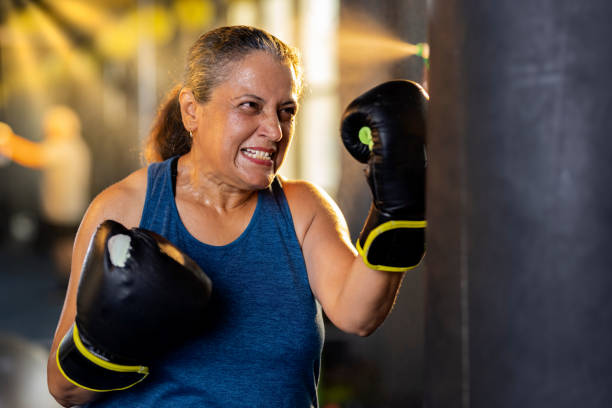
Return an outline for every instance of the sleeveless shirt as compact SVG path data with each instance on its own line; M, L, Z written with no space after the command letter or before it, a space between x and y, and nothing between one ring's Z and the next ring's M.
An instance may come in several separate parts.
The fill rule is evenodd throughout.
M269 188L258 191L257 204L248 226L237 239L227 245L215 246L201 242L191 235L180 219L174 197L177 156L163 162L151 164L148 169L146 197L140 227L154 231L165 237L197 262L213 281L209 325L204 334L165 355L150 368L151 374L142 382L126 390L110 393L88 407L170 408L249 407L317 407L317 388L324 335L322 312L310 289L302 252L296 235L290 210L279 180L275 179Z

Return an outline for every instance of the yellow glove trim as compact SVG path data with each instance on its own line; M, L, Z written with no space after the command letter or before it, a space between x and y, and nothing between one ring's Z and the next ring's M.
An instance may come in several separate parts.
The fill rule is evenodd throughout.
M91 391L100 392L114 391L123 390L129 388L145 379L149 373L149 368L145 366L130 366L117 364L104 360L90 352L83 344L78 333L76 322L73 328L73 340L76 347L83 356L95 364L110 371L123 372L135 372L145 374L139 380L125 387L110 389L95 389L81 385L70 378L63 370L59 361L59 354L60 346L57 347L56 354L56 363L61 373L68 381L77 386Z
M369 268L376 270L394 272L404 272L416 268L419 264L407 267L395 267L383 265L377 265L371 264L368 260L368 253L373 241L380 235L385 232L393 229L404 228L426 228L427 224L426 220L421 221L393 220L392 221L388 221L376 227L369 233L363 248L361 246L359 240L357 240L356 247L364 262Z

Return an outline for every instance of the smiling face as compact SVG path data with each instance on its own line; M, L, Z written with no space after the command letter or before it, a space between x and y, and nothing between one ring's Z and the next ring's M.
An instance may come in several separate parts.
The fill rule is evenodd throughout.
M269 186L283 161L294 131L294 121L298 106L295 76L290 66L279 62L277 58L263 51L254 51L235 64L229 66L230 71L226 74L226 79L213 89L209 102L194 104L193 123L185 126L193 131L193 142L192 151L200 166L222 182L241 189L260 189Z

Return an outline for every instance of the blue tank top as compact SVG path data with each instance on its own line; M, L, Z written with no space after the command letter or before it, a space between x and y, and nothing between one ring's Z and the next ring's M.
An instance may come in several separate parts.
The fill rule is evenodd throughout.
M321 309L310 289L301 248L297 239L290 210L280 183L276 178L269 188L259 191L257 205L248 226L236 240L224 246L213 246L200 242L189 233L180 219L174 198L174 181L172 170L176 166L177 156L164 162L151 164L148 169L147 191L140 227L154 231L164 236L193 258L209 276L213 283L210 329L200 337L171 352L151 367L151 374L142 382L129 389L110 393L88 407L170 408L247 407L317 407L317 387L324 333Z

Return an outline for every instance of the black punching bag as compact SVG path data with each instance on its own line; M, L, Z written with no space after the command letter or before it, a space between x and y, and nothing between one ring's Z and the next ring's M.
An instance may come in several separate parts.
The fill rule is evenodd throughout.
M434 0L430 2L430 101L428 143L430 158L427 177L426 334L425 407L432 407L517 408L612 407L612 0L472 0Z

